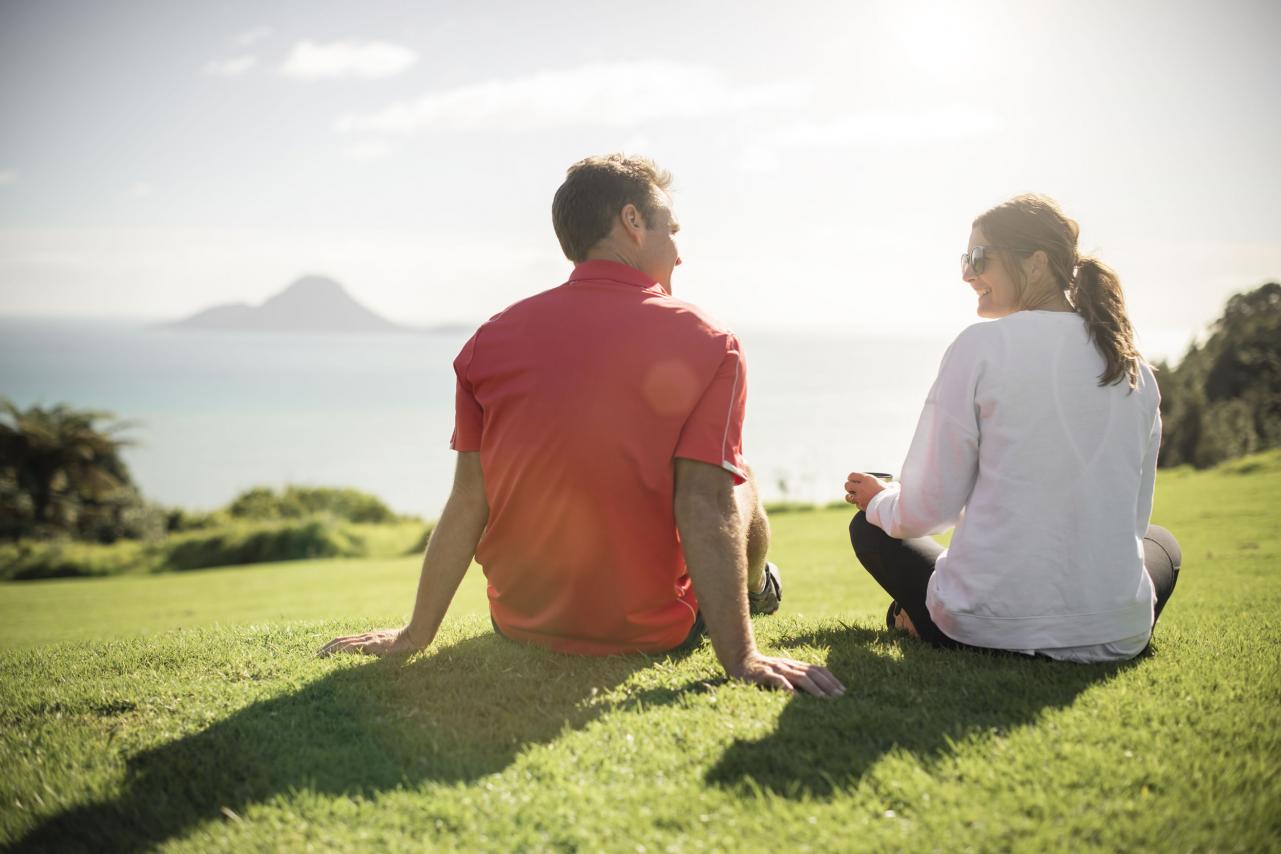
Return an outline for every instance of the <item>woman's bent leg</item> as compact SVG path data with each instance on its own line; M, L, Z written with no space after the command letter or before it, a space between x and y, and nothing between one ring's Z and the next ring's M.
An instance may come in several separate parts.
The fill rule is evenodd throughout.
M1159 526L1150 525L1143 539L1144 564L1156 590L1156 597L1154 621L1158 619L1177 582L1181 564L1181 550L1178 543L1169 531Z
M925 603L928 581L934 570L935 563L944 549L931 538L900 540L891 537L880 528L869 522L863 512L858 512L852 521L850 527L851 542L858 559L876 581L908 614L922 639L939 646L962 646L941 632L932 621Z

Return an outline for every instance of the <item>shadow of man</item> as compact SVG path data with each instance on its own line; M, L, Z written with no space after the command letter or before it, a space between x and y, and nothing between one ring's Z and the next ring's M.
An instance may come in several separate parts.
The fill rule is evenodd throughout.
M1068 706L1089 685L1109 679L1132 664L1082 665L1016 655L936 650L910 638L887 639L884 630L845 628L818 632L786 640L831 648L827 666L847 684L849 693L834 703L791 702L782 713L774 732L760 740L734 742L705 777L712 784L736 788L746 783L788 797L829 797L858 783L882 756L892 751L907 751L928 765L952 753L956 742L990 730L1003 731L1033 722L1046 710ZM896 648L902 657L889 654Z
M15 845L20 850L142 850L183 835L200 822L239 815L248 807L282 793L306 790L332 795L366 796L427 781L468 781L506 768L527 745L550 742L567 727L580 727L602 712L598 705L586 702L594 690L609 690L652 661L642 656L621 656L584 662L487 635L471 638L414 661L384 659L343 667L291 694L257 702L200 731L129 757L123 789L114 797L69 809L45 819Z

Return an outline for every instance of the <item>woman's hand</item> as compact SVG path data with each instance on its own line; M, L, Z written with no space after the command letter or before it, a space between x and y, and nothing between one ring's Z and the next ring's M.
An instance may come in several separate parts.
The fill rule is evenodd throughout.
M849 474L845 487L846 492L845 500L849 503L857 505L860 510L866 511L868 505L875 496L885 488L884 483L878 478L868 473L854 472Z

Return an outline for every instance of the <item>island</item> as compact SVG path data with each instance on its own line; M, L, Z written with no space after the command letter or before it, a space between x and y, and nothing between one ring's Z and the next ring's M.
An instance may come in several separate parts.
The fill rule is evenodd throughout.
M321 275L306 275L296 280L282 291L256 306L244 303L224 304L211 307L186 318L167 324L168 328L277 332L352 332L356 333L421 331L385 319L359 303L335 280Z

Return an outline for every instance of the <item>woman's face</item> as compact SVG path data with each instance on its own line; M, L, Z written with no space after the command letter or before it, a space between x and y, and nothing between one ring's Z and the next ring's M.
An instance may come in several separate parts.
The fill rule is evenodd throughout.
M978 296L977 315L986 318L1001 318L1019 310L1020 306L1019 292L1016 283L1006 270L1004 265L980 228L975 227L972 231L967 249L968 256L977 245L987 248L986 259L981 274L976 273L969 263L963 263L963 280L973 288Z

